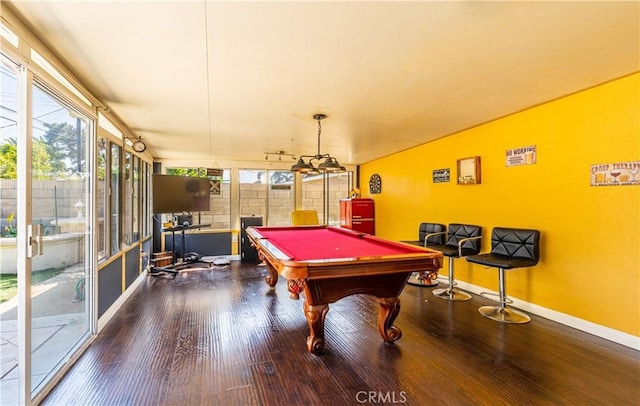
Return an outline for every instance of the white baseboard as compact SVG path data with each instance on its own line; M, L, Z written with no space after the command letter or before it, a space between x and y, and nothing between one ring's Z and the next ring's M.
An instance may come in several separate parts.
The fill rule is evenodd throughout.
M530 313L594 335L625 346L640 352L640 337L636 336L594 323L566 314L537 305L516 298L508 297L513 301L512 305L516 308ZM498 295L498 292L492 291L475 285L460 281L457 281L459 288L478 295L482 292L487 292Z

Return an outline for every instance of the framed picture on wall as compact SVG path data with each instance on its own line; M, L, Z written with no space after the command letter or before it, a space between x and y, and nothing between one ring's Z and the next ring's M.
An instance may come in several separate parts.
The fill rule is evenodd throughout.
M457 160L457 183L462 185L477 184L481 184L481 177L480 156L475 156L473 157L463 158Z

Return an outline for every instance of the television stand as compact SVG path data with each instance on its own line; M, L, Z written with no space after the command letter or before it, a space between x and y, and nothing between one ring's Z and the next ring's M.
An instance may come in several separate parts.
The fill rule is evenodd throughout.
M181 270L186 268L190 263L201 262L202 255L194 252L186 253L186 244L185 231L199 229L209 227L211 224L194 224L192 225L178 225L161 229L164 231L168 231L172 233L172 261L171 265L163 267L152 267L149 273L154 276L159 274L166 273L174 274L174 277ZM182 237L181 245L182 253L181 263L177 263L177 257L175 235L179 231Z

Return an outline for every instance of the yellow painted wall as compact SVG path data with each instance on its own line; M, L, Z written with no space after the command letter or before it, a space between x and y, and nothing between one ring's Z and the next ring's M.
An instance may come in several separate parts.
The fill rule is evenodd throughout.
M640 336L640 186L590 187L590 164L640 160L640 74L634 74L390 156L362 164L360 181L364 197L372 197L376 202L376 234L391 240L416 239L419 222L462 223L484 226L483 252L489 252L491 228L497 226L540 229L542 233L541 260L536 267L507 271L507 292L509 296L636 336ZM497 291L497 271L460 260L456 262L456 279ZM482 181L481 185L456 185L456 159L477 155L481 157ZM513 167L505 167L506 149L537 145L537 164ZM382 176L382 194L368 195L368 179L373 172ZM451 183L432 183L432 170L441 168L451 168Z

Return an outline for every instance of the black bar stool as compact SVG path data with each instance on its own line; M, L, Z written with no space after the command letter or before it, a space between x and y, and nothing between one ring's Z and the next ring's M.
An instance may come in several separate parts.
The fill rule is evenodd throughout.
M540 231L536 230L497 227L492 229L492 248L490 253L467 256L467 261L499 269L499 306L481 306L478 311L484 316L500 322L511 323L526 323L530 321L530 317L523 312L507 307L512 301L506 297L505 276L505 270L536 266L539 260L539 253ZM487 292L481 292L484 297L495 295Z
M403 242L426 247L431 248L432 245L442 245L444 242L444 237L446 234L446 228L445 224L424 222L419 225L418 241L401 241ZM437 275L436 273L424 272L413 272L407 283L418 286L429 287L436 286L437 282L434 280Z
M456 287L457 283L454 279L454 264L456 258L464 257L480 253L482 233L482 226L453 223L448 225L446 243L442 245L437 245L429 246L429 248L441 251L443 255L448 257L449 266L448 273L448 277L449 287L436 289L432 292L435 296L443 299L455 301L465 301L471 299L471 295L465 292L459 291Z

